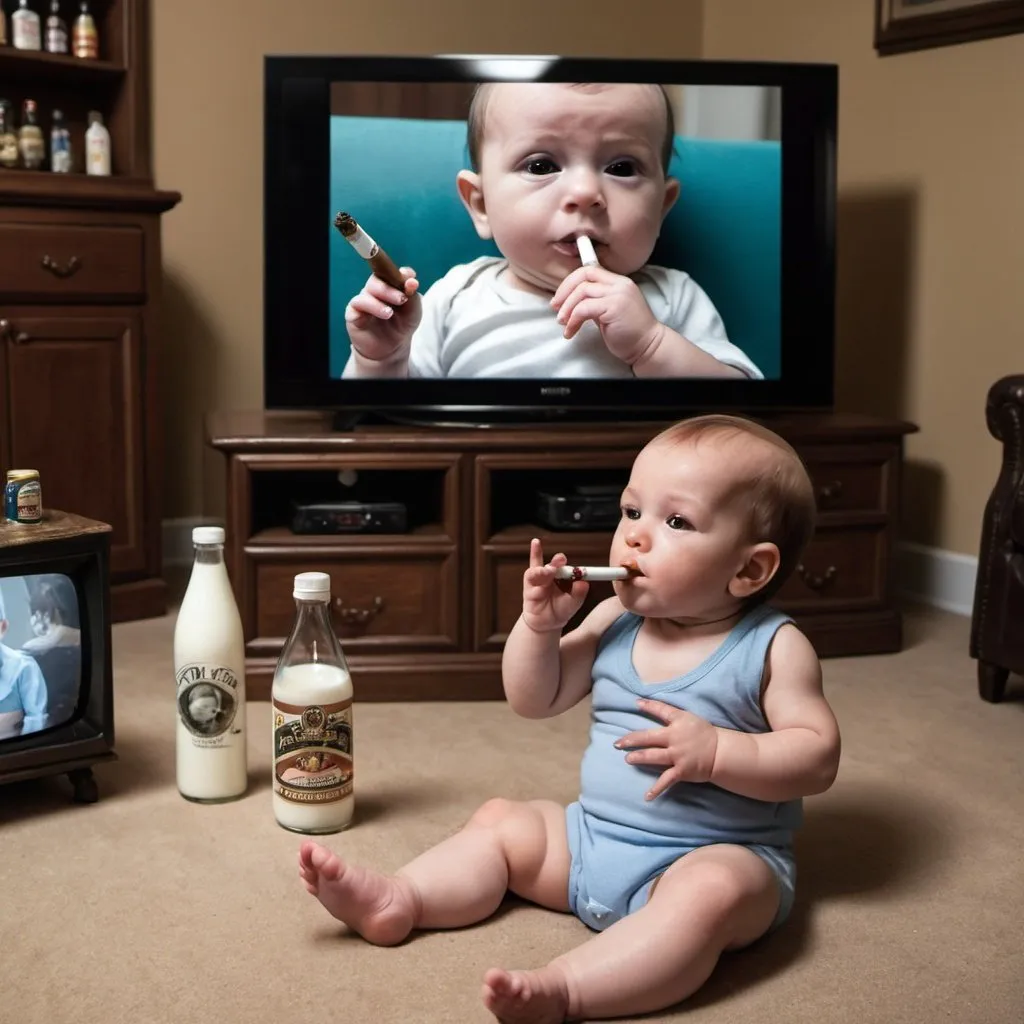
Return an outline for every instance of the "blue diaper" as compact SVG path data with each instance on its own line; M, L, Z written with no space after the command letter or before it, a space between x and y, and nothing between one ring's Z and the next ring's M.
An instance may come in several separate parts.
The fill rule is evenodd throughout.
M649 898L651 883L680 857L700 847L680 846L677 841L616 824L586 814L577 801L566 808L567 837L571 860L568 891L569 907L592 930L600 931L644 906ZM743 844L767 862L777 879L780 895L779 906L769 932L779 927L791 912L795 891L795 861L791 850L758 844Z

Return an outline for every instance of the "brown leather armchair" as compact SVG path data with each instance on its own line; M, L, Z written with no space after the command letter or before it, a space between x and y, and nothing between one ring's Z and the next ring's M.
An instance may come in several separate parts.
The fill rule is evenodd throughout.
M979 694L986 701L996 702L1002 699L1009 673L1024 674L1024 374L1001 378L989 390L986 406L986 421L991 434L1003 444L1001 471L986 506L982 530L970 641L970 656L977 659Z

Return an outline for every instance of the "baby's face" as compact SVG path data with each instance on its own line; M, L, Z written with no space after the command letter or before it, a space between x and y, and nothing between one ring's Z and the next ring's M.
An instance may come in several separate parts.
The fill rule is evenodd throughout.
M729 584L744 567L751 545L747 516L736 483L748 477L739 461L757 457L759 445L752 441L745 454L710 439L657 442L644 449L635 460L628 485L622 494L622 516L612 542L609 563L615 565L634 559L645 576L613 584L624 606L638 614L658 617L707 619L731 614L740 602L729 593Z
M215 720L219 707L219 703L215 697L211 696L200 696L195 698L190 702L189 709L192 716L196 721L205 724Z
M49 611L45 610L37 610L30 613L30 625L35 636L42 636L49 632L53 625L52 617Z
M619 274L631 274L649 260L663 219L677 196L677 183L666 180L661 163L667 125L664 99L657 87L631 84L576 86L560 83L513 83L493 87L486 104L480 162L481 208L473 217L480 234L493 237L519 285L527 289L551 293L566 275L581 264L574 240L581 232L590 235L602 265Z

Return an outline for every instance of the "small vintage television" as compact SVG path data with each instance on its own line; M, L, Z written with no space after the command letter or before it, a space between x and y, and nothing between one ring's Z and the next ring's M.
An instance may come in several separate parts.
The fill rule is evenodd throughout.
M109 525L70 514L47 509L42 524L0 523L0 783L67 772L76 801L93 802L98 794L90 767L96 762L115 758L109 591Z

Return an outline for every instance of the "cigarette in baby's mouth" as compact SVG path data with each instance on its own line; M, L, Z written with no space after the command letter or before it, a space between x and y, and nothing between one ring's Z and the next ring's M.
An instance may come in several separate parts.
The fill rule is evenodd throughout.
M594 582L622 580L642 574L634 563L628 563L621 566L573 566L567 565L556 568L555 579L562 579L596 581Z
M405 289L404 279L398 267L387 254L358 223L353 216L345 212L338 212L333 223L337 229L362 258L368 262L377 277L404 293Z
M589 237L585 235L579 235L576 240L581 262L584 266L589 265L598 265L599 263L593 244Z

